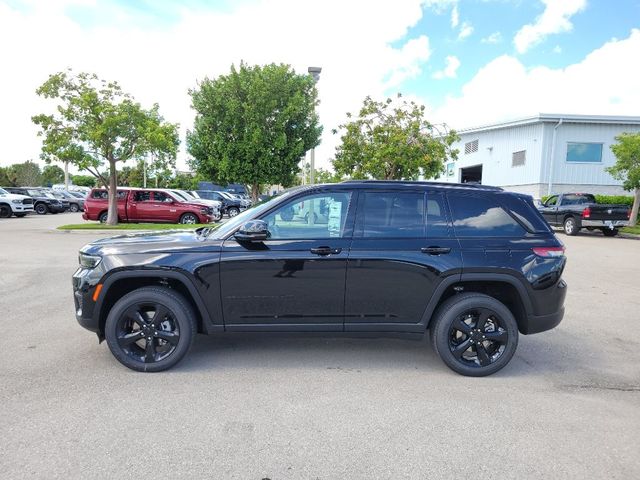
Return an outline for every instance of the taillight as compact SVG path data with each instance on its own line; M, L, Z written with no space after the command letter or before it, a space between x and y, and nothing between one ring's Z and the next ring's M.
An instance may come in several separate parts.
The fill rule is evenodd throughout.
M584 208L582 213L582 217L587 219L590 218L591 213L590 208L591 207L587 207L585 208Z
M531 249L536 255L545 258L559 257L563 256L565 251L565 247L535 247Z

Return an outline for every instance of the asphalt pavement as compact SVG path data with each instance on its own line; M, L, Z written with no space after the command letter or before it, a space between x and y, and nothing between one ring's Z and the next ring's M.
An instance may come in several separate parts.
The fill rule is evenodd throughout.
M493 377L468 379L447 370L425 341L244 335L212 337L198 336L191 354L173 370L156 374L134 373L114 360L105 344L75 323L71 285L79 247L106 233L66 233L53 230L57 224L81 222L79 213L0 220L0 479L83 479L324 479L575 478L640 479L640 241L592 234L561 238L567 247L568 265L564 276L569 286L565 319L556 330L521 338L517 353L509 365Z

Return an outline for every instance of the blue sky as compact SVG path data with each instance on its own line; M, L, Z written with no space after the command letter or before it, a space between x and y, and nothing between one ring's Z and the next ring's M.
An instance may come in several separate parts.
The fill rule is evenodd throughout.
M318 85L321 103L319 112L326 131L316 155L320 165L328 165L338 139L329 132L345 120L345 112L357 110L366 94L380 99L398 92L427 106L429 119L458 128L542 113L568 113L640 115L640 62L634 61L640 53L640 0L234 0L188 0L178 1L126 0L0 0L0 44L13 47L0 49L0 62L11 75L0 76L0 130L7 133L1 165L38 157L40 145L30 116L52 107L33 93L49 74L70 67L77 71L93 71L103 78L116 80L145 106L158 102L166 119L180 123L183 136L194 122L187 91L205 76L213 77L227 72L231 63L288 63L301 73L312 65L324 68ZM183 149L178 164L186 164L186 153Z

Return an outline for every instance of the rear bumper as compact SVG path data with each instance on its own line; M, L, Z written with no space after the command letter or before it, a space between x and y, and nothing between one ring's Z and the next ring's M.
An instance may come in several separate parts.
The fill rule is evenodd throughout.
M595 220L583 219L580 224L584 227L610 228L619 228L624 227L628 225L628 220L615 220L611 221L605 220Z
M519 322L519 329L521 333L526 335L538 333L555 328L563 319L565 311L564 302L567 291L567 283L561 280L552 288L554 292L549 292L548 305L555 305L556 310L542 315L528 315L524 320Z

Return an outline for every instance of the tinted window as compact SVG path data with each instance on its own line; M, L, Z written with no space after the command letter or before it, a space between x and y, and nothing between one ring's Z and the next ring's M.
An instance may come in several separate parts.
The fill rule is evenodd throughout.
M351 198L351 192L333 192L299 197L278 208L264 217L263 220L267 222L272 239L319 239L344 236L347 215Z
M358 210L358 221L360 236L375 238L410 238L423 237L425 233L424 208L424 193L386 192L364 192L362 196L361 206Z
M521 236L525 234L524 228L499 205L487 198L479 196L448 194L456 235L460 237L502 237Z
M154 192L154 199L157 203L158 202L170 203L174 201L172 197L169 195L163 192Z
M95 190L91 193L91 197L95 199L99 199L106 200L108 199L108 194L107 190L102 189L100 190ZM118 190L117 195L118 200L122 200L126 198L127 192L128 191L119 191Z
M564 194L562 201L562 205L580 205L584 204L595 203L595 197L591 195L587 194Z
M151 192L145 191L138 191L134 193L134 201L141 202L146 201L150 201L151 199Z
M444 198L444 195L439 193L429 193L427 197L427 237L445 237L449 236L449 222L447 216Z

